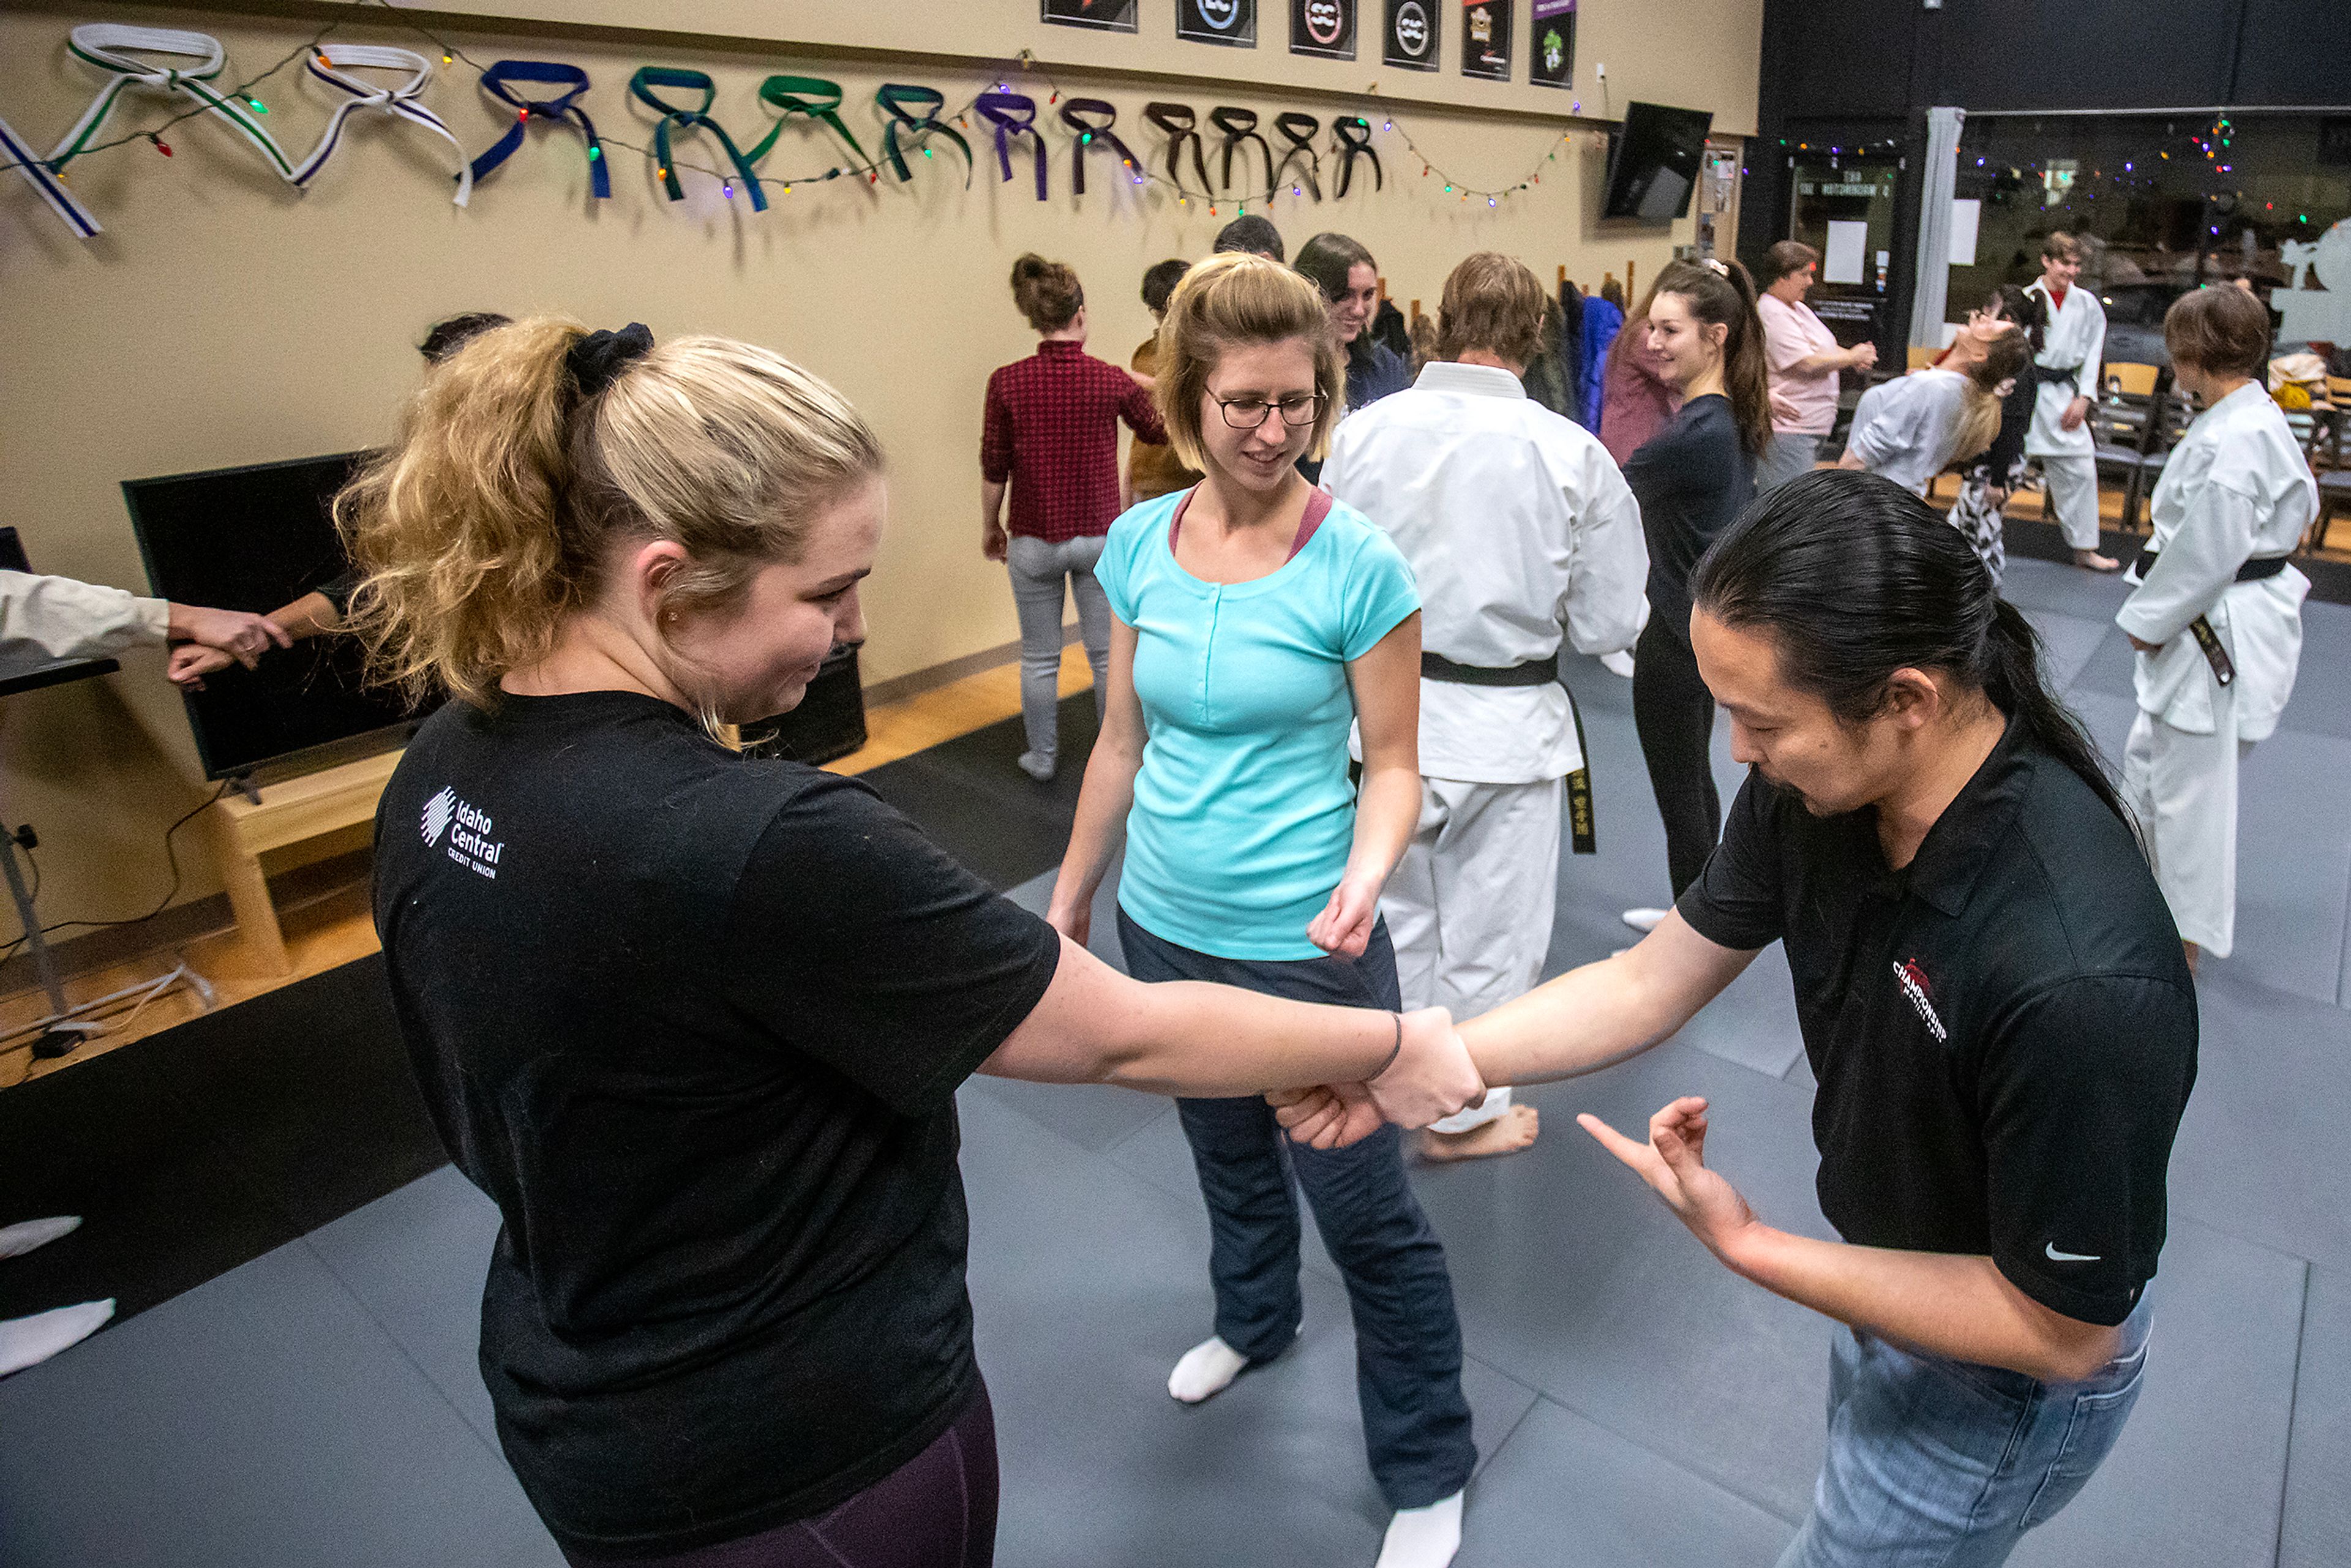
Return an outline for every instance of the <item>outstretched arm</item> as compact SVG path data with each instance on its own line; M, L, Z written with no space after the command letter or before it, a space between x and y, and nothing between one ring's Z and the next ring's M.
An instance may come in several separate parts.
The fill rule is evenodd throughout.
M1625 1137L1588 1113L1578 1117L1581 1125L1646 1181L1685 1224L1728 1268L1768 1290L1852 1326L1934 1354L2014 1370L2044 1381L2069 1382L2088 1378L2117 1353L2119 1330L2064 1316L2032 1299L2009 1281L1990 1257L1867 1248L1791 1234L1763 1224L1725 1178L1704 1165L1708 1102L1692 1097L1677 1100L1652 1117L1646 1144Z

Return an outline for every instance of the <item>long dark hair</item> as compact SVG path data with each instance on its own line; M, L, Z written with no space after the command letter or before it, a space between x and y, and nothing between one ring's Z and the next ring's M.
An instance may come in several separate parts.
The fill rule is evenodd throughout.
M1702 323L1728 328L1723 350L1725 388L1747 451L1759 456L1771 444L1772 423L1769 403L1769 369L1755 287L1744 267L1737 262L1674 261L1662 269L1649 297L1670 293L1684 299L1693 317Z
M2036 355L2043 350L2047 313L2045 299L2043 296L2028 294L2022 287L2012 284L2002 284L1994 288L1985 301L1986 307L1997 307L2001 318L2025 329L2032 353Z
M2022 612L2001 598L1987 568L1959 531L1907 489L1877 475L1834 469L1805 474L1759 498L1708 549L1691 575L1692 601L1725 625L1767 633L1776 648L1782 677L1793 687L1822 699L1842 723L1859 724L1881 711L1889 677L1905 667L1942 673L1981 693L2022 727L2033 744L2065 763L2126 825L2134 822L2082 723L2044 685L2040 639Z

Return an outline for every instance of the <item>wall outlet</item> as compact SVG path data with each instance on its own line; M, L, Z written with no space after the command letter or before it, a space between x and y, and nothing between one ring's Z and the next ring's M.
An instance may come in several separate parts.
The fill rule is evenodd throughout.
M1604 63L1595 63L1595 77L1598 81L1604 82L1607 75Z

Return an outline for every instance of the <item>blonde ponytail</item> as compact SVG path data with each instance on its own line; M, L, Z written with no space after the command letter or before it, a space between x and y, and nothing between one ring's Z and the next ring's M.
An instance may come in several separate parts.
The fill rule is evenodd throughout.
M352 622L378 674L417 698L439 689L482 707L494 704L501 677L548 655L565 620L593 602L614 541L668 539L684 546L690 564L664 588L664 604L684 612L726 607L763 564L797 559L815 516L880 472L883 454L870 429L838 392L770 350L705 336L659 344L584 399L566 361L585 329L569 320L539 317L481 334L431 373L405 412L400 440L369 464L336 500L334 513L352 560L367 576L352 604Z

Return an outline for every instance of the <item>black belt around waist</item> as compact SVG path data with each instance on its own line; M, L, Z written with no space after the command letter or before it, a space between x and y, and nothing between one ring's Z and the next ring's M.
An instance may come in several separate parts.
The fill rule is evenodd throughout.
M1421 672L1423 678L1447 684L1492 687L1529 688L1557 684L1568 695L1583 766L1565 779L1573 853L1596 854L1596 825L1590 770L1591 760L1579 706L1562 674L1558 656L1504 667L1466 665L1424 650Z
M2291 562L2289 557L2248 559L2236 571L2234 580L2239 583L2262 580L2281 574ZM2142 581L2159 556L2159 551L2144 548L2133 564L2133 570Z
M1500 667L1460 664L1435 653L1424 652L1421 656L1422 677L1444 683L1494 687L1531 687L1562 683L1556 657Z
M2207 660L2217 684L2224 687L2232 685L2235 675L2233 663L2206 615L2199 615L2188 629ZM2280 574L2291 563L2288 557L2250 559L2240 566L2233 580L2238 583L2263 580ZM2131 569L2143 583L2147 571L2159 558L2159 551L2144 549Z

